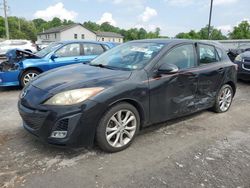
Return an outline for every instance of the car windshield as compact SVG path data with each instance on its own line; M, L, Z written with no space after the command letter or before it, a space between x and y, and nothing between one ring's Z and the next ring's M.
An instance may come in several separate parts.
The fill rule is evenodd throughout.
M61 43L51 43L50 45L45 48L41 50L36 53L35 54L40 57L44 57L45 56L52 51L56 49L63 44Z
M131 42L133 43L128 43L121 45L118 46L112 49L101 55L92 61L89 65L94 66L106 67L109 68L125 70L135 70L143 68L151 59L157 55L164 46L165 45L161 43L147 42Z

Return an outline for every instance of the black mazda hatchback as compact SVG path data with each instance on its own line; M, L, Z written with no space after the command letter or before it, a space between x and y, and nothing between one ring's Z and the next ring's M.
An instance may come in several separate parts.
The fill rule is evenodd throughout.
M23 127L37 137L47 143L62 146L82 146L86 147L91 146L96 142L100 148L108 152L116 152L127 148L132 142L140 129L147 126L183 116L199 111L210 108L219 113L228 111L231 105L236 90L237 66L230 61L222 46L216 43L210 42L186 40L169 40L154 39L129 42L118 46L98 57L89 64L81 64L55 69L40 75L22 90L18 104L20 114L23 120Z

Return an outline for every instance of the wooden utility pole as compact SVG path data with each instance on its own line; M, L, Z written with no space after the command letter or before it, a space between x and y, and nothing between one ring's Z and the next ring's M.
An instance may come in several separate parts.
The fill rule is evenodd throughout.
M211 0L210 9L209 19L208 30L208 39L210 39L210 35L211 23L212 14L213 4L213 0Z
M5 26L6 34L6 38L9 39L9 27L8 23L7 8L7 0L3 0L4 11L5 21Z

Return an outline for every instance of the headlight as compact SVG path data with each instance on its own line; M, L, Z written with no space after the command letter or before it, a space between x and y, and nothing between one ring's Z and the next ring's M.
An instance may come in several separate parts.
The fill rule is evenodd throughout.
M105 88L100 87L97 87L93 88L85 88L81 89L71 90L56 94L45 102L44 104L49 105L71 105L75 104L80 103L93 96L97 94L103 90Z
M235 61L244 62L244 60L241 55L237 55L239 56L236 56Z

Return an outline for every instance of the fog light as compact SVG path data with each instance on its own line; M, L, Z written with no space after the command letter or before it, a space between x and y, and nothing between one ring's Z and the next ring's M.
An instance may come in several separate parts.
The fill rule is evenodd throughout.
M51 135L52 138L65 138L67 135L67 131L53 131Z

